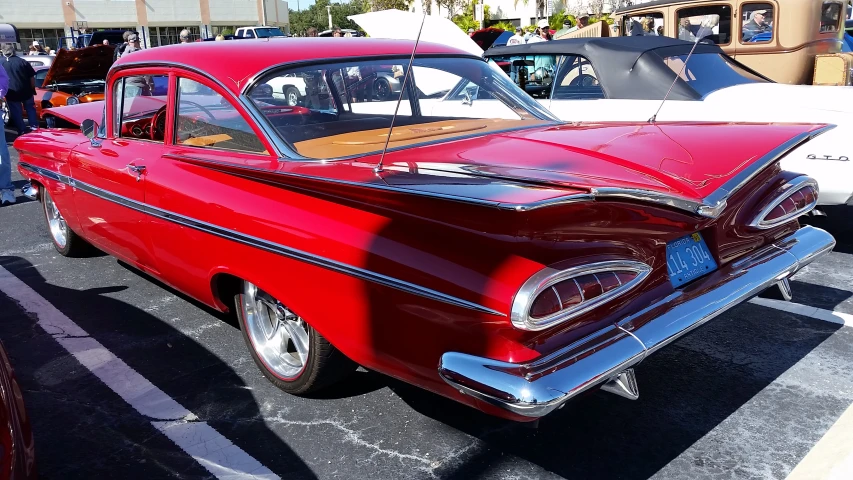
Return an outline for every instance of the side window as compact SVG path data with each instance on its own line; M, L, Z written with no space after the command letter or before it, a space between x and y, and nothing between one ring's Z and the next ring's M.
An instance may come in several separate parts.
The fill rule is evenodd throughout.
M584 57L570 55L563 58L565 75L559 79L559 83L554 90L553 99L559 99L583 100L590 99L602 99L606 97L591 63Z
M625 17L623 21L623 36L663 36L664 28L664 21L662 13L654 12L652 13L643 13Z
M773 41L773 12L771 4L763 3L752 3L743 5L741 13L742 31L741 41L744 43L764 43Z
M210 88L190 79L178 78L177 111L175 133L175 144L198 147L231 150L258 153L266 153L266 149L237 109L225 98Z
M822 6L821 13L820 33L832 32L836 32L840 30L843 19L841 15L842 8L842 4L837 2L824 2Z
M166 122L166 108L168 96L168 75L135 75L123 77L115 82L113 94L115 115L114 130L116 137L162 142L164 138ZM164 88L156 89L156 85L162 85Z
M253 30L249 29L245 31L245 35L244 36L248 38L255 38L255 35Z
M728 5L713 5L711 6L685 8L677 11L678 26L677 35L679 39L692 42L696 40L696 35L699 34L702 22L705 16L710 15L719 15L719 23L712 27L712 33L703 38L719 45L727 45L731 43L732 39L732 8Z
M40 89L43 85L44 80L47 74L48 69L45 69L38 71L35 76L35 86Z

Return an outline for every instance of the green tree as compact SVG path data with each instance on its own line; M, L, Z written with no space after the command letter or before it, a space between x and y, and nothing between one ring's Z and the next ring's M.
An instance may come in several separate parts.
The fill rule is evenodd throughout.
M475 20L475 5L478 0L471 0L465 7L462 13L453 16L451 20L465 32L472 28L476 30L480 28L480 24L479 21ZM491 17L489 5L484 5L484 19L488 20Z
M333 25L342 28L358 29L358 26L346 17L366 12L367 4L359 0L355 0L344 3L332 3L328 0L317 0L315 4L304 10L299 11L289 10L291 32L296 35L304 36L308 28L313 27L321 31L329 29L328 21L327 6L331 6L332 20Z
M378 11L391 9L395 9L405 11L409 11L414 0L364 0L366 5L365 10L368 11Z

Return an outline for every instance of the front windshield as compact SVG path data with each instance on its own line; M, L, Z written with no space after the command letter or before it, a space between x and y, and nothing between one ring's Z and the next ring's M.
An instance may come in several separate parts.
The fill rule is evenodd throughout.
M500 69L481 60L470 58L415 58L411 80L403 87L409 60L406 56L373 60L355 60L280 69L266 76L249 90L248 96L272 127L295 153L303 157L322 159L348 157L383 151L398 99L402 99L388 146L393 148L490 132L530 127L558 121L555 117L513 84Z
M257 38L282 37L286 36L279 28L275 28L269 27L271 28L256 28L255 33Z
M769 81L743 68L721 53L694 53L690 58L686 68L682 69L688 54L662 57L665 63L674 73L682 72L680 79L699 94L704 97L714 91L731 86L752 83L768 83Z

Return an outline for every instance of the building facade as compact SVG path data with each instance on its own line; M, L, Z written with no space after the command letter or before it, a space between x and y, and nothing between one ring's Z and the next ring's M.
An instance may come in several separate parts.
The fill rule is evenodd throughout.
M0 23L10 23L18 29L22 47L27 48L35 40L54 49L61 45L62 39L102 29L125 29L139 32L143 48L178 43L178 33L184 29L189 30L193 40L210 37L227 30L233 31L239 26L267 25L278 26L287 33L289 29L288 3L284 0L25 0L0 0Z

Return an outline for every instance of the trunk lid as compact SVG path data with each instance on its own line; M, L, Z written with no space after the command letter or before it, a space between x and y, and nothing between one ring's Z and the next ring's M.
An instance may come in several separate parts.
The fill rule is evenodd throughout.
M700 201L779 146L801 134L819 129L821 125L797 124L768 124L692 123L681 122L650 124L570 124L502 133L393 152L386 155L386 162L398 162L402 165L417 163L419 169L475 174L588 190L617 187L639 189Z

